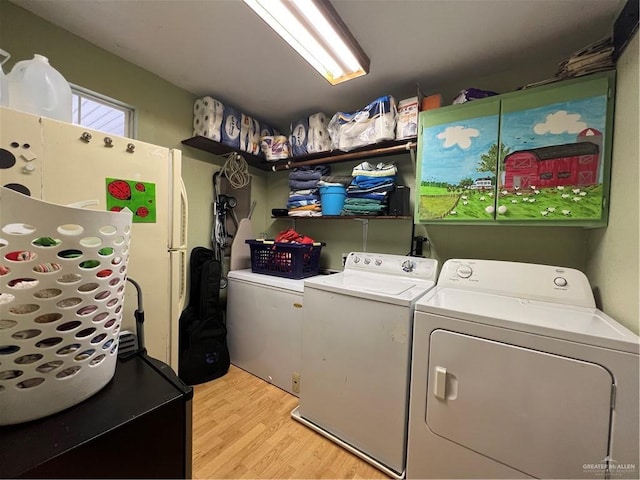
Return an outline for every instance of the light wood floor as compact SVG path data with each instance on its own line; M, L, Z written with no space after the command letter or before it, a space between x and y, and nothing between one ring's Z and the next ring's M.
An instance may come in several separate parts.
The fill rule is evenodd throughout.
M227 479L238 478L271 479L289 478L304 479L384 479L390 477L291 418L290 413L298 404L297 398L232 365L226 376L195 387L193 406L193 479Z

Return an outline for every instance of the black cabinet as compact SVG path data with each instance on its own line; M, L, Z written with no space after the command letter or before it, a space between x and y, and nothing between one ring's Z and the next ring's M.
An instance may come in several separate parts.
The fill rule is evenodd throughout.
M192 410L192 388L184 384L166 364L141 354L125 359L119 359L113 379L98 393L77 405L59 413L37 420L21 424L0 427L0 478L191 478Z

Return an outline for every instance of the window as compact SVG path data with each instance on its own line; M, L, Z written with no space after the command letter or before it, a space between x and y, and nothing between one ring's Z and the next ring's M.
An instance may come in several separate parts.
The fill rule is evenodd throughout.
M72 92L72 123L107 133L126 137L135 138L134 123L134 117L135 111L133 107L116 100L77 86L71 84Z

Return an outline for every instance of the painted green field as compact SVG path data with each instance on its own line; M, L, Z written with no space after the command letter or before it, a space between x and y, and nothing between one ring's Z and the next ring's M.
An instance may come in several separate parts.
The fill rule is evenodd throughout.
M429 195L422 194L420 200L420 220L426 220L440 219L445 220L491 220L493 216L494 196L492 192L488 193L472 190L468 190L461 193L449 193L437 195L433 194ZM446 189L439 189L442 190L446 192ZM486 210L490 207L489 211Z
M502 191L498 192L497 207L494 193L474 190L452 193L443 188L422 186L420 201L420 220L490 220L494 218L494 211L498 211L495 217L499 220L510 220L519 221L553 219L560 220L582 220L597 219L601 218L602 200L602 185L586 187L559 187Z
M518 191L500 192L498 202L498 219L531 220L554 219L561 220L582 220L597 219L601 218L602 202L602 185L585 187L555 187L546 189L528 190ZM500 212L506 208L505 213Z

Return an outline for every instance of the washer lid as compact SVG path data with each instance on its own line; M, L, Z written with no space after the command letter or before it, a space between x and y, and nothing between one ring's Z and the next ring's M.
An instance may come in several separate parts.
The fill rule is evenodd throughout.
M446 287L436 287L416 303L416 312L432 313L515 330L547 336L634 353L640 353L640 338L631 331L597 308L564 305L513 297Z
M292 279L257 273L254 273L249 269L248 269L230 271L226 277L230 280L237 280L258 285L276 288L302 293L304 286L304 279Z
M435 282L428 280L424 280L403 276L354 271L342 271L344 272L326 276L315 277L304 280L305 289L312 288L389 303L401 305L412 305L419 298L430 289L434 287Z

